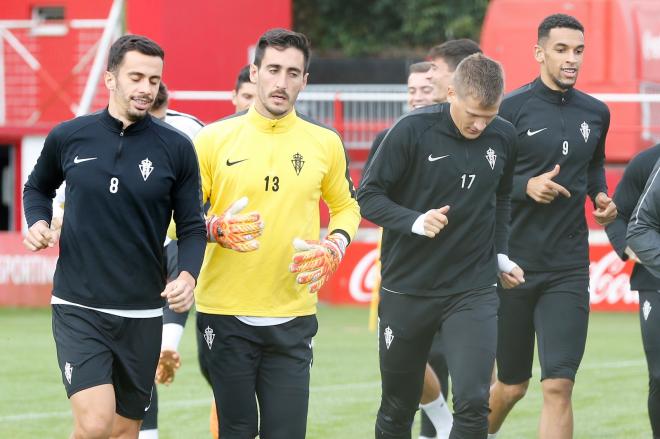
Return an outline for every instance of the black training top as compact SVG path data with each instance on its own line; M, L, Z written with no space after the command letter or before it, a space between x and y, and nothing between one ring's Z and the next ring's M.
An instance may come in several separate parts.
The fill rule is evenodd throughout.
M518 139L518 154L513 185L511 209L512 222L509 246L509 257L527 271L552 271L588 266L588 231L584 210L585 198L587 194L594 199L599 192L607 192L604 169L605 151L605 142L610 120L609 110L603 102L572 88L563 93L549 88L539 79L506 95L500 109L500 116L510 121L516 127ZM567 189L571 194L570 199L560 195L550 204L537 203L526 194L526 187L529 179L552 170L556 164L560 164L560 172L553 180Z
M206 236L201 200L199 167L191 141L170 125L148 116L124 129L122 122L113 118L107 109L59 124L49 133L40 156L24 188L25 214L29 227L40 220L51 221L53 195L62 182L66 180L65 215L60 244L60 255L55 273L53 294L62 299L90 307L118 309L151 309L163 306L163 299L159 296L165 285L165 276L162 269L163 243L173 210L179 239L179 268L197 278L205 250Z
M613 248L623 261L629 259L624 250L627 246L626 236L628 225L634 210L656 163L660 158L660 143L636 155L627 166L623 176L616 189L613 199L617 207L618 213L617 218L606 227L606 232ZM660 280L654 276L641 264L634 264L630 285L632 290L660 290Z
M414 295L437 296L458 293L494 285L497 279L496 252L506 254L510 208L509 202L516 148L515 130L509 122L497 116L477 139L469 140L462 136L450 116L450 104L444 103L417 109L404 116L390 129L373 158L358 191L358 199L363 216L384 228L382 244L382 286L385 290ZM412 233L413 222L422 214L445 205L451 206L447 216L450 223L433 239Z

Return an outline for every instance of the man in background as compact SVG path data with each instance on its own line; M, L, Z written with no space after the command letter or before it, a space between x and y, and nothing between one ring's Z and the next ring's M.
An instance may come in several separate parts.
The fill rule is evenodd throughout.
M453 75L459 63L466 57L475 53L482 53L481 49L477 43L469 39L457 39L455 40L450 40L442 44L432 47L428 53L427 58L431 63L431 67L427 73L427 77L432 83L434 87L434 91L433 102L438 103L447 102L447 91L453 77Z
M248 109L252 104L256 95L256 86L250 79L249 64L242 68L239 72L234 89L232 91L232 103L235 107L235 112L237 113Z
M169 385L174 379L175 373L181 364L178 348L188 315L188 311L178 313L165 306L163 310L163 325L160 357L156 372L156 383ZM150 112L152 116L176 128L188 137L191 141L204 124L194 116L169 109L169 94L166 85L161 81L157 95L153 102ZM148 409L140 429L139 439L158 439L158 397L157 386L154 385L151 404ZM178 252L177 241L166 238L164 246L165 260L166 264L165 268L168 280L175 279L178 274Z

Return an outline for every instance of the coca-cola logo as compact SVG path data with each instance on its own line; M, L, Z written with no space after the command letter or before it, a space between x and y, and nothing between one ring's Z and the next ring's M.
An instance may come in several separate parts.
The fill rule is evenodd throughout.
M598 260L590 263L590 302L593 304L605 303L609 304L622 303L628 305L639 303L638 295L636 291L631 291L630 286L630 275L623 271L627 263L620 259L616 252L610 251Z
M349 281L349 293L352 298L358 302L363 303L371 302L372 291L379 277L377 261L379 257L379 249L373 249L367 253L360 259L351 273Z

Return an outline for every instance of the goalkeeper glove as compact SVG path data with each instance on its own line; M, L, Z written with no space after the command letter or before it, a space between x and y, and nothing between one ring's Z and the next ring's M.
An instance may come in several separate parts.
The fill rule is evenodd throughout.
M169 385L174 380L175 372L181 365L180 356L176 351L168 350L161 351L159 361L157 367L155 380L157 384L164 384Z
M345 252L346 247L348 243L346 238L339 233L335 233L328 236L322 241L303 240L298 238L294 239L293 244L296 251L293 256L292 262L289 268L292 273L298 273L296 280L298 284L308 284L310 293L317 293L323 285L337 268Z
M263 233L264 225L258 212L252 212L244 214L238 213L245 208L248 202L247 197L242 197L231 205L222 215L218 216L212 215L206 219L207 239L211 242L215 242L226 248L241 252L247 252L259 249L259 242L255 239Z

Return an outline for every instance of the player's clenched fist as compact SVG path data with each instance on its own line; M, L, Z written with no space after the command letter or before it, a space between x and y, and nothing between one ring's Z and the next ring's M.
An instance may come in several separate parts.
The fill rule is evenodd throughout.
M426 212L424 216L424 223L423 221L425 235L430 238L434 238L448 223L448 219L446 215L450 208L447 204L439 209L432 209Z
M182 271L176 279L168 283L160 296L167 300L170 309L176 312L184 312L189 310L194 302L194 290L196 283L195 279L187 271Z
M617 208L615 204L611 198L606 194L601 192L596 195L595 202L596 210L593 211L594 218L599 225L604 226L610 223L616 219L617 213Z
M231 205L222 215L218 216L212 215L206 219L207 235L209 241L218 243L225 248L241 252L247 252L256 250L260 247L257 238L263 233L264 225L259 212L252 212L244 214L238 214L247 206L248 202L247 197L242 197Z
M293 244L296 251L289 268L292 273L298 273L295 280L300 284L308 284L310 293L317 293L323 285L337 268L344 255L346 247L348 243L346 238L340 234L336 233L328 236L322 241L303 240L298 238L294 239Z
M32 251L37 251L49 247L54 247L58 240L60 232L51 230L47 223L44 221L38 221L30 227L24 240L23 243L26 248Z

